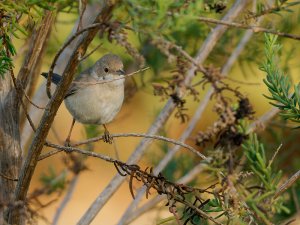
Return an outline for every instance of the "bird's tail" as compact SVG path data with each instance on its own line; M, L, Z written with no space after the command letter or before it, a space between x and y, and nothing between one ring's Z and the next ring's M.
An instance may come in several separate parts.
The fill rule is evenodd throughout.
M53 83L57 85L61 80L61 75L54 73L53 73L51 77L52 84ZM46 79L48 77L48 73L45 72L40 75L44 76Z

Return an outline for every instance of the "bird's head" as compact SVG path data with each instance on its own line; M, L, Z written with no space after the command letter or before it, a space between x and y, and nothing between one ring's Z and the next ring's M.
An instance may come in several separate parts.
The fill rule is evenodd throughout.
M103 80L116 78L125 75L123 68L123 63L120 57L116 55L112 54L106 54L96 62L92 69L92 75L97 77L94 77L99 80Z

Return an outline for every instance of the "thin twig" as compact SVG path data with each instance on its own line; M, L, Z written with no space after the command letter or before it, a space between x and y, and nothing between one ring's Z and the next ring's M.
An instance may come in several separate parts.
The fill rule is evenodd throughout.
M275 199L279 196L294 184L296 180L300 178L300 170L298 171L278 188L273 197Z
M117 80L125 79L139 73L147 70L151 68L150 67L146 67L144 68L143 68L139 70L133 72L125 75L121 77L111 79L107 80L105 80L94 82L89 82L77 81L73 81L73 83L77 83L91 85L101 84L106 83L113 82Z
M12 178L3 174L4 173L0 173L0 176L5 179L7 180L14 181L18 181L18 179L16 178Z
M79 8L80 16L78 24L77 31L81 29L82 29L82 22L84 13L86 9L87 1L79 0Z
M31 118L28 113L27 107L24 103L22 97L22 88L18 85L17 81L18 82L15 77L12 69L10 69L10 74L15 88L21 105L28 121L33 131L35 132L36 130L35 126Z
M108 156L93 152L73 147L68 147L55 144L49 142L45 142L45 146L46 146L57 149L61 152L62 151L69 153L76 152L74 153L79 153L84 155L92 157L99 158L105 161L110 162L116 162L117 160L112 158Z
M281 32L269 29L262 27L250 25L240 24L241 23L223 21L215 19L203 17L197 17L198 20L204 22L211 23L215 24L228 26L233 27L244 29L251 29L253 32L258 33L269 33L284 37L293 39L298 40L300 40L300 36L298 35Z
M153 135L144 134L136 133L123 133L121 134L110 134L110 136L114 138L125 137L141 137L155 139L165 141L185 148L189 150L201 158L205 160L207 160L206 156L205 156L201 153L192 147L182 142L169 138L163 136ZM103 140L103 136L99 136L101 137L97 137L85 140L71 145L72 147L76 147L82 145L91 143L96 142L100 140ZM44 154L46 155L41 155L39 159L40 160L44 159L55 154L59 152L60 151L54 151L52 152Z
M90 56L104 44L102 43L101 43L98 45L90 52L83 57L79 59L80 62L84 61L86 59Z
M22 87L22 90L26 99L27 99L27 101L35 107L39 109L44 109L47 107L43 106L40 106L33 102L26 93L24 89Z
M103 26L103 23L95 23L91 25L90 25L79 31L78 31L70 37L58 51L54 58L49 70L48 74L47 81L46 89L48 97L51 98L51 94L50 90L51 86L51 80L53 73L54 68L56 65L58 59L61 54L64 50L66 48L80 35L83 33L101 26ZM81 57L80 55L79 57Z
M268 166L269 168L272 164L274 160L281 148L283 144L281 143L276 150L271 159L269 162Z
M192 147L180 141L179 141L169 138L163 136L146 134L138 133L122 133L120 134L111 134L109 135L113 138L124 137L141 137L155 139L165 141L173 144L178 145L185 148L189 150L201 158L205 160L207 160L207 157ZM74 147L79 146L85 144L96 142L100 140L103 140L103 136L99 136L101 137L97 137L78 142L72 145L70 145Z

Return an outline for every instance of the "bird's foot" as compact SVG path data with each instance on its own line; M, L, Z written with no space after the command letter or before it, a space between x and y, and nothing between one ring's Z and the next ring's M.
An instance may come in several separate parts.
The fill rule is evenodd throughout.
M105 142L111 144L113 143L113 138L110 134L108 130L107 129L104 131L103 140Z
M70 139L66 139L64 143L64 146L67 147L71 147Z

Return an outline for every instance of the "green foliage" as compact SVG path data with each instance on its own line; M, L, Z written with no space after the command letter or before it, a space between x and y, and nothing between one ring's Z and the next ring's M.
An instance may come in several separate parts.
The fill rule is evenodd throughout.
M62 190L65 188L66 182L66 176L67 174L65 170L63 171L59 174L56 173L53 167L49 167L49 169L48 174L43 173L40 178L41 183L42 182L45 189L48 194L50 194L57 191Z
M98 136L99 136L99 135L101 132L99 125L86 125L84 126L86 137L87 138L89 138L87 139L92 138Z
M300 97L299 92L300 84L294 86L294 92L290 94L291 84L289 77L284 75L282 71L278 67L279 61L277 57L281 46L277 42L277 36L271 35L265 35L265 53L266 59L264 63L260 69L267 73L266 79L263 80L271 94L271 96L264 96L272 101L269 103L282 110L281 114L285 120L290 120L296 122L300 122Z
M0 75L3 79L4 74L13 67L13 63L11 58L10 55L15 55L16 53L16 51L10 39L7 35L4 34L4 35L0 37ZM5 46L4 44L5 42Z
M14 67L13 62L11 57L15 55L16 51L11 39L12 35L16 38L20 38L20 34L27 36L33 27L44 15L44 10L61 10L66 7L73 7L74 3L71 3L74 1L66 0L26 0L16 1L8 0L0 1L0 75L3 79L4 74L10 69ZM19 25L21 20L23 25Z
M274 195L279 186L279 183L282 175L282 171L272 168L272 160L268 161L266 157L265 149L262 143L258 141L256 134L251 134L249 139L242 145L246 156L248 160L248 166L254 175L250 181L252 188L247 187L245 193L247 193L246 201L248 206L265 222L272 220L275 213L280 213L282 212L289 213L289 209L283 205L284 199L281 195L277 198L273 198Z

